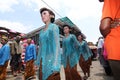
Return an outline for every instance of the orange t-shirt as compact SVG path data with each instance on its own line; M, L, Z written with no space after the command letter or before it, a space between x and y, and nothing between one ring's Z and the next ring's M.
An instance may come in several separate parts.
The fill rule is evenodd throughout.
M104 3L102 13L102 19L106 17L109 17L114 20L114 18L120 18L120 0L104 0Z
M120 25L119 27L113 28L112 28L110 33L109 33L105 39L105 47L108 55L108 59L116 60L120 60ZM102 19L106 18L107 17L111 18L113 20L116 18L120 18L120 0L104 0L104 2L102 14Z

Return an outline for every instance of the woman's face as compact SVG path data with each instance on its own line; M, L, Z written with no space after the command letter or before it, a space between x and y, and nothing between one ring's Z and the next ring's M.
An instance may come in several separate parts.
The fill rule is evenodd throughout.
M66 34L70 32L70 30L68 26L65 26L64 29L64 33Z
M1 41L2 44L5 44L6 42L3 38Z
M43 11L41 15L43 23L44 22L45 23L50 22L50 15L48 11Z
M31 39L28 39L27 42L29 45L31 43Z
M79 42L80 41L82 40L82 36L80 34L78 37Z

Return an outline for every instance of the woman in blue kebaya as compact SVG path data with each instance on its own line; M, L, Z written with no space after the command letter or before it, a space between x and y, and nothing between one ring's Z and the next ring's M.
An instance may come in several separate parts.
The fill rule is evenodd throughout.
M7 45L8 39L8 38L4 36L4 38L3 36L1 40L2 46L0 50L0 80L6 80L7 69L9 58L10 60L10 48L8 44Z
M39 52L37 58L36 64L40 67L40 68L38 76L39 74L39 80L60 80L60 73L61 59L60 50L59 52L60 48L59 35L59 29L57 25L53 23L54 21L55 16L53 12L50 10L46 8L42 8L40 11L40 12L42 19L42 20L45 24L44 28L40 31L39 36Z
M32 39L28 38L30 39L27 39L28 46L26 47L25 58L26 65L24 77L24 80L29 79L35 78L34 77L35 73L34 66L34 62L36 59L36 48L34 44L32 44Z
M81 80L81 76L78 74L77 69L77 64L79 60L78 53L79 53L78 49L79 47L78 43L79 44L75 36L76 35L70 34L70 27L71 26L67 25L62 26L65 28L63 28L65 36L63 39L63 40L62 44L63 48L62 63L64 67L65 71L66 80Z
M92 53L89 48L86 41L83 39L83 36L81 32L79 35L78 33L78 40L80 45L79 52L80 52L79 56L80 60L79 58L79 64L84 74L84 79L88 79L86 78L90 76L90 69L91 61L91 57ZM86 75L87 72L88 76Z

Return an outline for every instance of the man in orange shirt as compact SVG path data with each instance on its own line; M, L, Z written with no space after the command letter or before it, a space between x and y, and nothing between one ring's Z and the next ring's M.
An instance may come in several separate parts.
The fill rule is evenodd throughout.
M120 80L120 0L98 0L101 1L99 2L104 1L103 7L102 16L100 27L100 31L103 36L104 36L105 40L105 47L108 54L108 56L107 56L112 70L113 74L115 80Z

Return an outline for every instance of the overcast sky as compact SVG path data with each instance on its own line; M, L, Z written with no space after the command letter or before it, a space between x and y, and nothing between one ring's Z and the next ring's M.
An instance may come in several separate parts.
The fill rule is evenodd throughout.
M43 7L47 7L47 8L51 7L50 9L52 8L56 15L56 19L58 18L67 16L74 24L78 26L81 31L85 34L87 38L86 40L89 41L96 43L98 39L99 36L101 36L99 30L99 26L101 17L102 7L103 3L101 3L97 0L0 0L0 26L5 27L11 29L15 31L24 32L22 33L27 33L35 29L44 25L41 20L40 14L39 13L39 9ZM45 4L46 2L49 6L49 7Z

